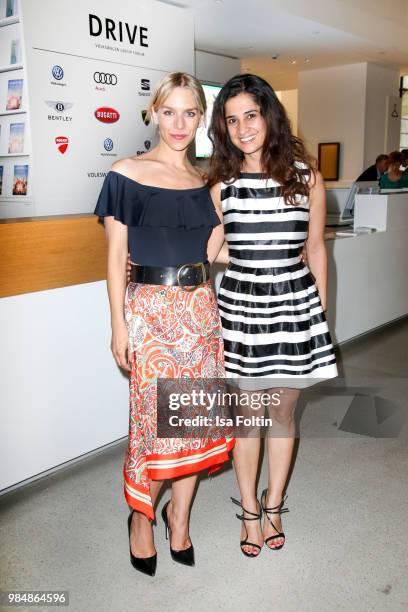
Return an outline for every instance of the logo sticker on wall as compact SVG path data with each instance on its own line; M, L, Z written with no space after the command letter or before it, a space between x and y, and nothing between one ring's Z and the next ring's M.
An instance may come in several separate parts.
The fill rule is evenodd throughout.
M106 85L116 85L118 81L117 76L113 73L106 73L97 71L93 73L93 78L96 83Z
M145 125L148 126L150 123L150 118L147 113L147 109L145 109L141 111L142 119Z
M145 140L144 143L145 149L148 150L150 149L151 145L151 141L149 140Z
M54 80L50 81L51 85L55 85L63 87L67 86L66 85L66 83L62 82L62 81L64 77L64 72L63 68L59 65L54 65L51 70L52 76Z
M94 115L99 122L106 123L114 123L118 121L120 117L119 112L112 108L108 107L100 107L95 111Z
M46 100L46 104L52 108L56 111L61 113L73 107L73 103L62 103L64 102Z
M68 137L60 136L55 138L55 142L60 153L63 154L65 153L68 147L69 141Z
M64 75L64 71L62 67L58 65L54 65L52 69L52 76L53 76L55 80L59 81L63 79Z
M150 90L151 88L150 83L150 79L141 79L140 82L140 90L138 91L138 95L140 96L149 97L151 94Z
M45 100L46 104L56 111L58 113L57 115L49 114L47 119L50 121L57 121L68 122L72 121L72 116L64 115L65 111L73 106L73 103L67 103L59 101L55 101Z
M108 138L106 138L104 142L104 149L109 152L113 150L113 143L112 139Z

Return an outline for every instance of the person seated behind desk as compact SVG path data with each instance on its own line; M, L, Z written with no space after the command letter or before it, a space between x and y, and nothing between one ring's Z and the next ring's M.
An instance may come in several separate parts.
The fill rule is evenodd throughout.
M357 178L357 182L364 181L375 181L379 180L382 175L387 171L389 163L388 160L388 155L382 154L377 156L375 163L369 167Z
M401 150L402 160L400 168L401 171L407 173L408 171L408 149L403 149Z
M402 154L398 151L395 151L389 154L389 164L388 171L381 176L379 183L380 187L384 189L395 189L408 188L408 173L400 170L403 158Z

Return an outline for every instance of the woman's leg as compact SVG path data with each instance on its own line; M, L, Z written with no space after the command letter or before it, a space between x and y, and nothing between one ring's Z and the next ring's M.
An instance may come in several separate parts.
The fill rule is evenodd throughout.
M260 509L257 500L256 487L260 450L260 427L236 426L236 439L233 451L233 463L240 492L242 507L249 512L259 514ZM253 392L240 390L238 394L239 403L232 405L231 409L236 418L240 416L250 419L259 416L259 410L253 409ZM242 523L241 540L245 539L262 547L263 539L259 520L249 520ZM250 554L259 554L259 549L249 545L242 546L244 551ZM255 518L250 514L244 513L245 518ZM255 397L259 396L257 392Z
M152 521L147 516L140 512L135 511L132 517L130 543L132 553L138 557L148 557L153 556L156 552L154 544L152 525ZM150 489L150 493L153 505L155 507L158 495L163 484L163 481L151 481Z
M173 480L171 498L167 508L167 512L171 534L170 545L173 550L185 550L191 546L191 541L189 535L189 519L192 500L197 481L197 474L183 477Z
M258 514L260 509L257 501L256 490L256 480L259 462L260 446L260 436L247 438L237 438L235 444L233 451L233 462L241 497L242 506L247 511ZM259 521L255 520L248 520L242 525L241 534L241 539L249 539L247 540L262 547L263 539ZM260 552L258 548L248 545L242 547L244 551L250 554L257 554ZM253 516L244 513L244 516L250 518Z
M265 503L267 508L273 508L281 503L292 459L295 434L294 414L300 390L287 388L281 390L273 389L269 391L270 395L280 392L280 403L276 406L270 404L269 409L269 415L272 419L272 427L266 440L266 445L268 456L268 465L269 471L267 497ZM263 530L265 538L276 535L282 528L280 515L271 513L270 518L278 531L276 531L265 516ZM282 545L284 541L283 537L269 542L270 547Z

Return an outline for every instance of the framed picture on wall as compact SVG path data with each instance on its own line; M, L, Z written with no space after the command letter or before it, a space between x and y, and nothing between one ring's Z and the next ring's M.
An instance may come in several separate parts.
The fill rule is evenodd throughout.
M318 143L318 169L321 173L325 181L337 181L339 178L339 166L340 146L340 142L333 142L329 143Z

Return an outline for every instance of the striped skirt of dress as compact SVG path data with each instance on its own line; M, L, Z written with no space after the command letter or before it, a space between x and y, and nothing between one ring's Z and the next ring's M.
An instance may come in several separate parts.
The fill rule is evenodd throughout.
M218 294L218 304L223 328L225 368L228 378L236 379L235 384L244 389L263 389L276 386L303 388L324 380L337 376L337 367L331 338L316 286L308 268L301 261L288 271L283 268L245 267L231 262L224 274Z
M222 335L216 299L210 281L192 291L186 290L180 287L129 283L126 294L125 313L129 337L129 359L131 364L130 393L129 436L123 471L125 500L132 507L154 520L154 511L150 494L150 480L164 480L195 473L205 469L211 474L229 459L229 452L235 443L232 438L221 437L219 431L207 431L207 438L157 438L157 378L225 378Z

